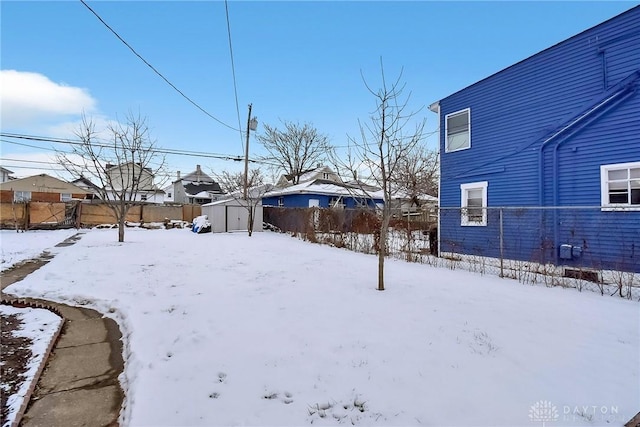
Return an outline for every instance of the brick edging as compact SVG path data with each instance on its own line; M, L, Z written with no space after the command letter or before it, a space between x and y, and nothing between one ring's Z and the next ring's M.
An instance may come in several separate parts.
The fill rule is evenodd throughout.
M0 304L12 306L16 308L32 308L49 310L60 317L61 321L57 329L54 333L49 343L31 383L24 396L23 401L10 427L18 427L22 419L31 400L31 398L49 358L59 339L66 320L60 311L55 307L39 301L32 301L22 298L9 298L1 297Z

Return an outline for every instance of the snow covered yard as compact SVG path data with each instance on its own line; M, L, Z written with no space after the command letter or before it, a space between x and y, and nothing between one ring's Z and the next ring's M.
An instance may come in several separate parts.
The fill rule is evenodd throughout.
M10 293L93 307L118 320L125 338L126 366L123 381L127 395L122 424L134 426L251 425L436 425L459 426L504 425L622 425L640 410L640 310L637 302L569 290L523 285L511 280L391 260L386 263L386 292L376 292L376 257L301 241L279 233L194 234L186 230L127 230L126 243L117 243L115 230L90 230L74 245L61 250L51 262L5 291Z
M57 244L72 236L79 231L75 229L67 229L63 230L32 230L24 232L17 232L14 230L0 230L1 263L0 264L1 270L5 270L22 261L38 257L46 250L50 250Z

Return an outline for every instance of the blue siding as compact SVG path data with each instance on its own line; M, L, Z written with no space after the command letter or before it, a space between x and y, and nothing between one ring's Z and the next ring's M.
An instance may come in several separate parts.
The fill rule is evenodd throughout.
M261 200L264 206L278 206L279 199L282 197L284 203L282 207L301 208L309 208L309 200L314 199L319 200L319 207L328 209L330 200L333 196L321 194L312 194L306 193L304 194L290 194L281 196L265 197ZM359 207L357 200L352 197L344 197L342 202L347 209ZM383 203L383 200L373 200L369 199L367 202L368 207L374 208L376 203Z
M469 107L471 112L471 149L445 153L445 134L441 132L441 167L440 202L442 207L461 207L460 184L488 180L488 206L599 206L601 202L600 185L600 165L640 161L640 5L628 11L495 74L440 101L440 128L445 129L445 115ZM599 209L581 211L578 219L575 211L538 211L523 218L520 227L537 231L508 242L511 256L520 259L557 260L558 245L567 243L582 246L586 252L578 259L563 263L606 268L622 267L640 272L640 212L604 212ZM441 218L441 250L468 254L498 256L496 239L499 224L495 215L489 215L487 227L461 227L459 216L444 213ZM586 113L616 93L623 93L594 113ZM578 124L543 144L558 132L579 118ZM516 235L518 231L505 229L505 235ZM618 229L606 231L604 224Z

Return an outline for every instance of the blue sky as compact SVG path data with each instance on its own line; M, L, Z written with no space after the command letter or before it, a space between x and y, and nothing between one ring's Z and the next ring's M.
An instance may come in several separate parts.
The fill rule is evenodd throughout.
M361 73L374 88L380 82L380 57L388 77L395 77L403 68L403 80L411 94L410 105L427 119L429 132L437 129L436 116L426 108L431 103L639 4L635 2L523 2L517 1L473 2L393 2L229 1L228 7L237 86L239 119L234 92L224 1L90 1L86 2L136 50L178 88L216 118L234 128L246 127L247 105L252 102L260 133L264 123L278 126L281 120L310 122L336 145L345 145L348 136L358 136L358 119L365 120L376 105L363 84ZM2 132L71 138L82 111L100 123L121 117L131 110L146 116L154 137L161 147L243 156L243 137L207 116L179 95L114 36L80 1L5 1L1 1ZM52 152L1 142L1 164L21 176L56 172L26 167L51 168ZM206 173L241 170L241 163L183 156L168 156L170 174L191 172L200 163ZM250 157L263 152L252 134ZM435 134L424 142L434 148L437 143ZM36 160L44 163L26 163L8 159ZM28 143L50 149L52 144Z

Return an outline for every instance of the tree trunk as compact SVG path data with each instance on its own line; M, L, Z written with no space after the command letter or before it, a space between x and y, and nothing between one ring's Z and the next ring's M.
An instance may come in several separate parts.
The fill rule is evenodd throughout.
M249 237L251 237L252 236L254 220L254 208L250 206L248 206L248 218L247 222L248 232Z
M390 221L390 213L384 211L382 223L380 229L379 241L378 264L378 286L377 290L381 291L385 290L384 283L384 264L385 258L387 251L387 243L388 229Z
M122 202L118 210L119 214L117 220L118 218L118 242L124 242L125 226L126 215L128 210L126 206Z
M119 220L118 223L118 242L124 242L124 237L125 229L124 231L125 225L125 219L123 215Z

